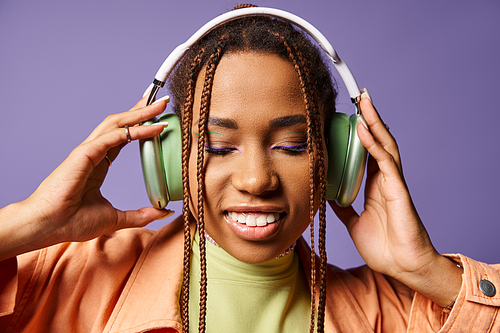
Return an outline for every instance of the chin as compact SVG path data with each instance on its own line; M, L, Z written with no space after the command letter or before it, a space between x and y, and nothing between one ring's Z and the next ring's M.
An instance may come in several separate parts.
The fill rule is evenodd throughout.
M237 259L243 262L250 264L261 264L267 262L276 258L282 254L292 246L293 242L289 245L278 246L277 244L263 244L259 242L253 242L253 244L243 244L234 249L234 247L226 248L225 246L221 245L222 248L232 256Z

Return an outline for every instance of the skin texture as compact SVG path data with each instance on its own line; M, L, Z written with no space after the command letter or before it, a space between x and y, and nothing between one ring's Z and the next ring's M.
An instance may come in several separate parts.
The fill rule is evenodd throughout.
M219 245L236 258L249 263L261 263L274 258L291 246L309 225L309 159L307 151L297 152L288 151L284 146L301 145L306 142L305 108L297 75L291 63L274 55L255 53L228 54L222 58L215 75L209 118L208 132L207 143L212 149L231 147L229 152L219 155L209 150L205 156L205 180L206 188L205 215L206 231ZM270 232L264 232L261 227L252 227L258 232L247 235L236 232L231 228L226 215L227 211L254 214L275 212L280 214L280 221L266 227L275 229ZM189 166L190 173L191 209L197 217L196 151L198 146L193 143ZM203 88L203 71L197 81L192 132L197 133L201 93ZM297 123L277 126L274 122L279 119L292 119Z

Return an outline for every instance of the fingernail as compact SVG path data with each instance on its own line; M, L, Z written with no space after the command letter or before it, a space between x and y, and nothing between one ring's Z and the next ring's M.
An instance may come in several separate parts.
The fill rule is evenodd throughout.
M160 102L160 101L164 101L164 100L168 103L170 100L169 96L167 95L163 97L159 99L158 99L154 102L152 103L153 105Z
M176 212L169 210L167 210L166 214L162 216L159 218L157 219L160 220L164 219L171 216Z
M368 130L369 130L368 125L366 121L363 116L361 116L357 118L358 123L360 123Z
M360 91L361 93L361 99L367 98L371 101L372 101L371 97L366 88L364 88Z
M167 128L169 123L167 122L162 122L160 123L153 123L147 124L149 123L145 123L141 126L156 126L160 125L164 127L162 128Z

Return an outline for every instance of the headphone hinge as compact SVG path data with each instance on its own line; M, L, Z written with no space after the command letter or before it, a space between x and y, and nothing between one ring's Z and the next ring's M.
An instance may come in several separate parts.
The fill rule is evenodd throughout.
M361 114L360 105L359 106L361 99L361 95L358 96L354 98L351 98L351 102L355 105L355 114Z
M146 106L147 105L151 105L155 100L158 90L164 86L165 82L160 81L155 78L153 82L153 87L152 85L151 91L148 98Z

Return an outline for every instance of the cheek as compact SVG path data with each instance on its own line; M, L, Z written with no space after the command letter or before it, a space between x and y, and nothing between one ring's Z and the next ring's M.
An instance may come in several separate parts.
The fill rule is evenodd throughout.
M291 191L296 194L300 193L309 192L309 178L310 180L309 172L310 174L308 160L304 161L298 162L288 164L280 173L280 179L283 186Z
M298 207L302 210L309 204L310 188L310 175L309 158L307 154L302 155L304 156L296 156L290 159L287 163L283 163L278 172L280 181L280 186L292 209L294 206ZM307 207L305 210L308 211Z
M204 168L200 168L200 172L204 172L205 194L204 205L206 213L218 203L225 193L222 189L226 186L229 175L227 166L222 166L216 161L217 157L213 157L205 153L204 159L205 161ZM197 151L197 142L195 141L191 151L188 170L189 178L190 206L191 211L197 220L198 217L198 180Z
M283 172L286 176L282 182L283 189L292 209L294 209L296 215L299 215L301 219L307 219L306 226L309 221L311 198L311 173L308 153L306 154L295 162L289 165ZM317 162L313 169L313 174L314 198L313 204L315 214L319 208L320 197L319 176L319 167Z
M223 198L231 195L230 189L228 188L230 184L231 174L228 170L231 170L232 164L225 161L223 157L213 156L207 153L205 156L205 210L211 209L214 213L216 209L220 208Z

